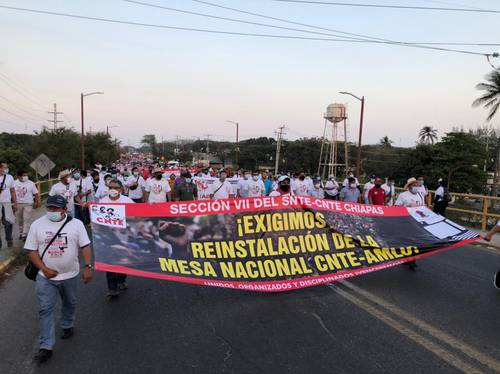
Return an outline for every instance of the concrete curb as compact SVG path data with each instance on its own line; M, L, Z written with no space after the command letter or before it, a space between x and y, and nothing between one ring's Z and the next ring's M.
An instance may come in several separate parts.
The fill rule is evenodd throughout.
M4 274L10 267L14 261L18 258L18 254L12 254L6 259L0 262L0 276Z

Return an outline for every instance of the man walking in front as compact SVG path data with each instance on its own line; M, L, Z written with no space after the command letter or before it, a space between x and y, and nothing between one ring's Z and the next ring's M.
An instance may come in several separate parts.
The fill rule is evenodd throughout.
M46 204L46 214L32 224L25 245L30 260L39 270L36 280L36 291L39 307L39 327L40 331L39 346L39 352L34 358L38 363L42 363L50 359L55 341L54 310L58 295L62 298L62 314L61 319L62 339L67 339L72 336L75 317L77 280L80 271L79 260L79 252L81 251L85 266L82 276L84 284L90 282L92 278L92 270L90 241L83 223L79 220L71 218L67 213L67 200L61 195L48 196Z

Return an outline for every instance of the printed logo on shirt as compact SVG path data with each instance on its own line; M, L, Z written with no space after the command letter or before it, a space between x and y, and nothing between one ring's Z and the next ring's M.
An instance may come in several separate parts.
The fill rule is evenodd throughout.
M97 224L105 226L117 227L122 228L126 228L126 222L125 205L91 205L91 221Z
M18 199L24 199L27 195L28 191L27 187L23 186L18 186L16 189L16 195Z
M59 258L64 255L65 251L68 247L68 238L66 233L60 233L54 240L51 245L47 251L47 255L53 258ZM45 247L54 236L56 232L46 231L45 234Z

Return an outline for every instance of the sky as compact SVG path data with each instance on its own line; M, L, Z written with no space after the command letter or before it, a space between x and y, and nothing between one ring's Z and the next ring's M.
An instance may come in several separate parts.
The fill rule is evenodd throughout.
M241 139L273 135L278 126L286 125L285 140L322 135L324 123L323 114L330 102L347 104L349 141L356 141L358 136L360 102L337 92L346 91L366 98L363 143L373 144L386 134L397 146L414 146L420 128L427 125L435 127L441 137L454 127L473 128L484 125L487 112L484 108L472 108L471 102L481 94L475 87L492 69L484 56L473 55L381 44L238 36L144 27L14 11L0 8L0 132L32 133L47 124L54 102L62 113L63 125L80 129L80 93L101 91L105 94L85 97L85 126L93 131L103 131L110 125L110 132L125 145L138 146L143 134L155 134L159 140L207 138L218 140L235 140L235 126L225 121L239 121ZM392 40L413 42L500 43L499 14L348 7L262 0L206 0L213 3L311 25ZM326 38L338 37L251 25L148 7L119 0L0 0L1 5L168 26L250 33ZM146 3L217 16L327 33L333 33L234 12L188 0L139 0ZM476 8L500 10L500 0L345 0L354 3ZM499 52L500 46L458 46L448 47L484 53ZM489 124L493 127L500 125L498 117ZM499 58L491 61L500 67Z

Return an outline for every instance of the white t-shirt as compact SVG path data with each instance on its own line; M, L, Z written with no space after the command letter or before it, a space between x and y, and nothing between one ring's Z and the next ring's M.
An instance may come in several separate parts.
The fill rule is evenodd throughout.
M74 211L74 198L77 194L76 184L70 182L67 186L61 182L56 183L58 184L53 185L49 193L50 196L59 195L63 196L67 202L68 213L72 215Z
M444 195L445 191L443 186L440 186L436 189L435 194L436 198L437 196L444 197Z
M423 206L425 205L425 199L423 195L419 193L415 194L414 194L409 191L405 191L400 194L397 199L395 205L398 206L410 207Z
M242 178L238 180L237 187L238 193L240 197L250 197L248 196L249 190L249 183L250 181L251 180Z
M124 195L120 195L119 199L116 200L112 200L107 196L101 199L99 202L100 203L106 204L107 203L121 203L125 204L130 203L134 203L134 201L130 198Z
M381 186L381 188L386 192L386 196L388 196L390 197L388 202L387 203L388 206L392 206L394 205L395 189L394 185L389 186L387 183L386 183Z
M337 182L332 180L327 180L324 185L325 189L324 188L324 193L331 196L336 196L338 193L338 187L339 187ZM334 188L330 190L329 190L325 188Z
M293 188L295 195L303 196L307 196L309 195L309 191L311 188L311 183L310 181L305 179L305 180L296 179Z
M149 179L146 183L145 191L149 192L149 197L148 201L151 203L167 202L167 195L171 190L169 183L166 179L162 178L161 180L153 179Z
M75 188L77 192L77 194L80 193L84 195L85 196L87 192L92 190L92 184L86 179L88 178L81 178L77 180L73 179L72 179L70 183L75 185Z
M314 188L309 191L310 196L314 198L324 198L325 196L325 191L321 188L316 189L316 188L312 187Z
M10 189L14 187L14 178L9 174L5 174L2 176L0 176L0 186L2 185L2 181L3 182L5 177L5 182L0 192L0 203L11 203L11 193Z
M232 185L226 179L223 183L218 179L216 180L215 180L211 187L211 194L214 194L213 199L217 200L220 199L226 199L230 197L228 196L234 193Z
M13 186L15 190L17 198L17 203L26 204L34 204L34 195L38 193L35 183L29 180L25 182L19 180L15 180Z
M79 219L71 219L62 230L58 237L55 239L45 254L42 260L45 265L50 268L59 272L59 274L50 280L64 280L72 278L79 274L79 249L90 244L90 240L83 224ZM30 228L24 248L27 250L38 250L41 257L46 246L64 222L66 218L59 222L52 222L45 215L33 222ZM39 275L44 276L40 270Z
M126 182L126 186L129 187L129 192L128 194L131 199L141 199L143 196L143 192L145 188L146 184L146 183L143 177L139 175L138 177L136 176L132 176L128 177ZM130 186L134 185L137 184L137 187L134 189L130 189Z
M419 193L421 193L424 197L428 195L428 191L426 187L423 184L422 186L418 186L417 188Z
M254 181L253 179L248 181L247 186L248 190L247 195L247 197L254 197L265 196L266 194L265 186L262 180L260 180Z
M365 182L364 189L364 197L367 198L368 196L369 191L376 185L370 181L366 183Z

